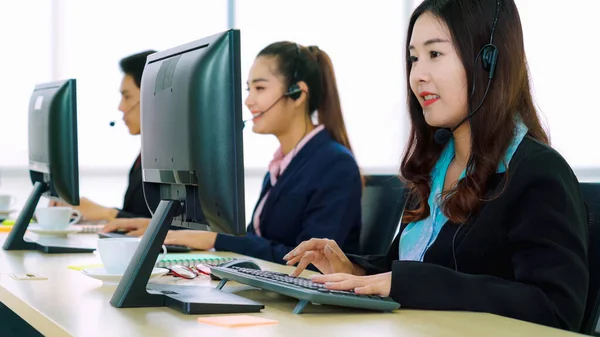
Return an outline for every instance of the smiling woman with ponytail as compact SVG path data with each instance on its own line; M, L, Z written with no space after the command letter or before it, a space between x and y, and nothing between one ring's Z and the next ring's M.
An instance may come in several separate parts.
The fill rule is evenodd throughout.
M237 237L205 231L178 230L168 232L165 244L185 245L195 249L229 251L278 263L285 263L283 256L301 242L313 238L329 238L348 251L358 253L361 217L362 178L351 148L342 114L337 86L331 58L317 46L305 47L292 42L276 42L266 47L258 54L250 71L247 83L249 95L244 103L253 114L253 132L274 135L281 145L275 153L263 182L261 193L244 237ZM149 220L135 219L122 224L121 228L142 234Z

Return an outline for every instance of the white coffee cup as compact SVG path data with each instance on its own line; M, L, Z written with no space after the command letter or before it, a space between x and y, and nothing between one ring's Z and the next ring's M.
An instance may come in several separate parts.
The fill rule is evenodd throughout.
M37 222L39 226L45 229L58 230L66 229L71 225L77 223L81 218L81 213L77 210L70 207L47 207L43 208L37 208L36 213ZM74 220L71 220L72 215L76 216Z
M10 195L0 195L0 212L6 212L10 210L16 203L16 198Z
M104 267L109 274L122 275L127 268L142 239L133 237L131 238L103 238L98 240L98 251ZM164 245L162 247L163 252L157 259L157 263L166 257L167 251Z

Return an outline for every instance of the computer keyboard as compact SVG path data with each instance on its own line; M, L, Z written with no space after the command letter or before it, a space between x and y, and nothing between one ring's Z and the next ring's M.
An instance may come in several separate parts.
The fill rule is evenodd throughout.
M352 291L342 291L326 289L322 284L315 283L306 278L298 277L293 277L283 273L236 267L225 268L223 267L211 267L211 273L222 279L218 287L220 290L229 279L240 283L275 292L288 296L299 299L300 301L294 310L294 314L299 314L309 302L316 304L321 304L350 307L364 309L380 311L391 311L400 307L400 304L387 297L383 297L372 295L365 295L357 294Z

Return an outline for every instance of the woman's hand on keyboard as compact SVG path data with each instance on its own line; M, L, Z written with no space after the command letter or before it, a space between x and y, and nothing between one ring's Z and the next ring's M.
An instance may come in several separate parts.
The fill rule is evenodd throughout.
M392 275L390 271L385 273L367 276L359 276L341 273L326 275L315 275L310 278L312 282L324 284L326 289L335 290L353 290L356 294L371 295L376 295L386 297L390 295Z
M104 226L102 232L116 232L122 231L127 232L127 236L142 236L150 223L151 219L145 218L119 218L111 221Z
M351 262L346 256L334 240L324 239L311 239L302 243L284 257L288 265L293 265L298 264L296 268L291 274L291 276L298 276L308 265L312 264L320 271L324 274L343 273L360 275L364 275L364 270Z
M208 250L213 249L216 241L217 233L213 232L206 231L200 230L169 230L165 239L164 244L169 245L179 245L189 247L195 250Z

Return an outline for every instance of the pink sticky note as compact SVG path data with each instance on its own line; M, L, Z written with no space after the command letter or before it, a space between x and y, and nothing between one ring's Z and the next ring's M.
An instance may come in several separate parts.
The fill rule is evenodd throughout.
M231 315L227 316L223 316L201 317L198 318L198 322L201 323L214 325L228 327L244 327L265 325L269 325L278 324L278 321L276 320L269 319L245 315Z

